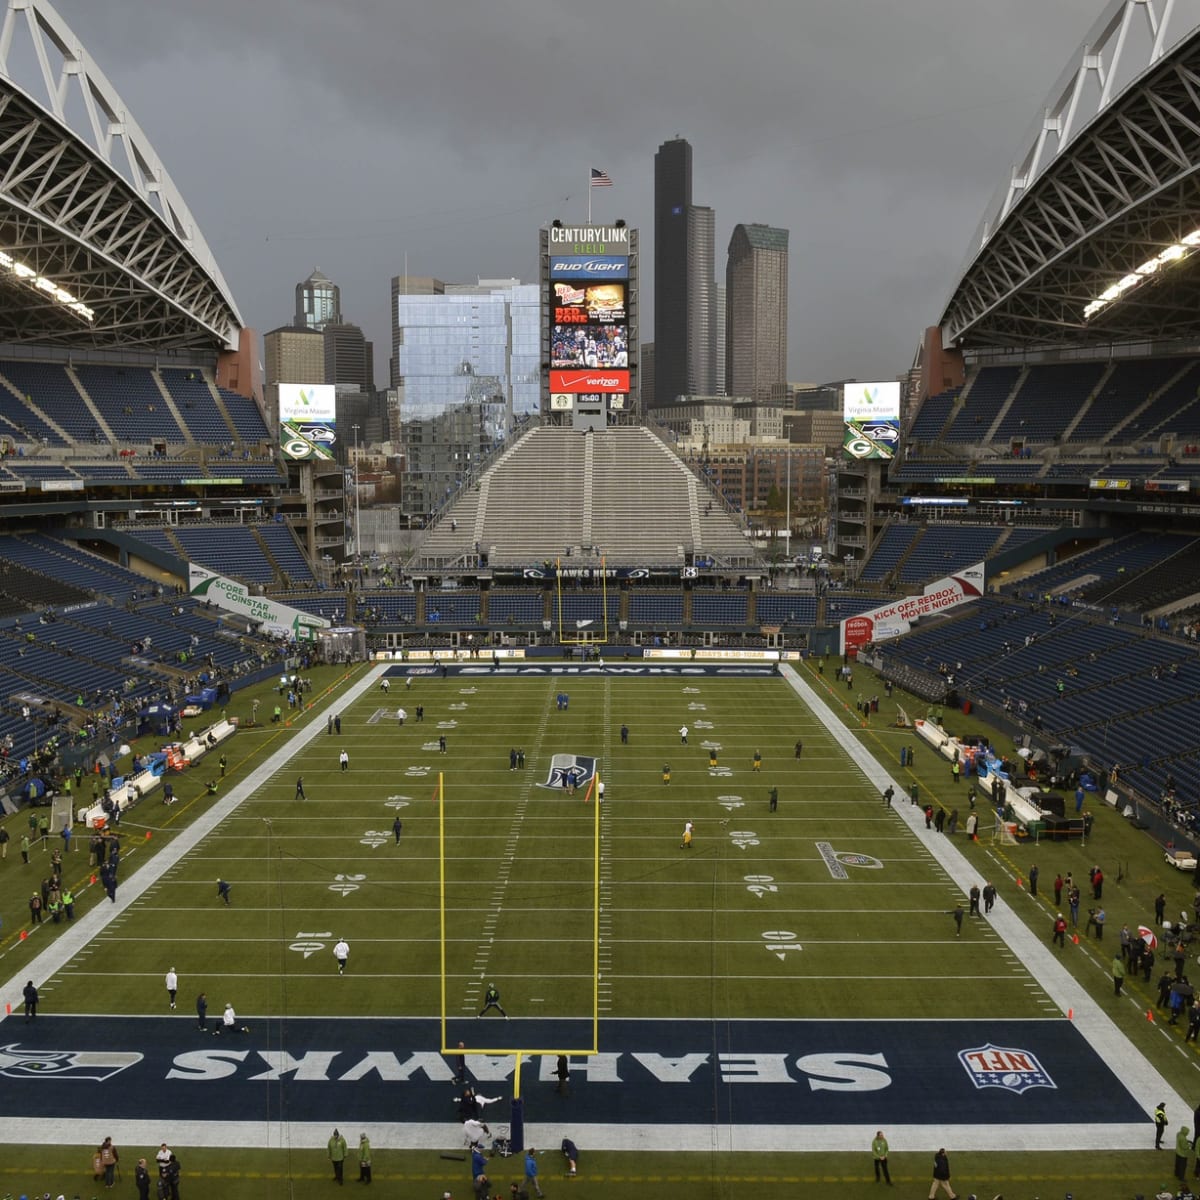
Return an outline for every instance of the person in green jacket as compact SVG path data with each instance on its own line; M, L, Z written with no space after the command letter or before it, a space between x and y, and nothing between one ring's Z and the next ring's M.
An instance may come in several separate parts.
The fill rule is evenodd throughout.
M1191 1132L1187 1126L1183 1124L1177 1134L1175 1152L1175 1165L1174 1172L1176 1177L1181 1181L1185 1181L1187 1167L1191 1152Z
M1118 996L1121 994L1125 976L1125 967L1119 953L1114 956L1111 969L1114 985L1114 994Z
M365 1132L360 1134L360 1139L358 1149L359 1167L360 1173L359 1182L371 1183L372 1176L371 1149L370 1142Z
M343 1182L343 1173L344 1163L347 1153L347 1141L336 1128L328 1142L328 1155L333 1167L335 1180L340 1186Z
M875 1181L879 1181L881 1176L888 1185L892 1185L888 1164L888 1143L882 1131L878 1131L872 1141L872 1151L874 1163Z
M30 839L28 835L23 835L20 842L20 848L23 864L28 865L29 861L30 843Z

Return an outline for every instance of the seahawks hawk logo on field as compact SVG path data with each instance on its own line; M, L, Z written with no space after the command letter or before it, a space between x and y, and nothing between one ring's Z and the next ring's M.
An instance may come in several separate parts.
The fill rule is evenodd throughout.
M537 786L549 789L564 789L567 771L573 771L576 788L586 789L596 773L596 758L571 754L554 754L545 781Z
M50 1077L56 1079L106 1081L142 1060L143 1055L137 1052L97 1051L20 1050L18 1043L0 1046L0 1076L19 1079Z

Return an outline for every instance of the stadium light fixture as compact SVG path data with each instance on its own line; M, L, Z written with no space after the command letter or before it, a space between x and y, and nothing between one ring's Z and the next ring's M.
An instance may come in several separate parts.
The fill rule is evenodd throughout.
M68 309L89 322L94 321L94 311L52 280L42 275L9 252L0 249L0 271L4 271Z
M1085 306L1083 311L1084 319L1088 320L1134 288L1157 274L1166 267L1185 260L1200 249L1200 229L1196 229L1168 246L1100 293L1098 297Z

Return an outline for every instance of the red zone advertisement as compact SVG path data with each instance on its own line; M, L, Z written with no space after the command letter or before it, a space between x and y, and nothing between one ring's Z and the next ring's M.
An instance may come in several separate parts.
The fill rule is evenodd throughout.
M856 654L864 645L904 634L921 617L943 612L980 597L984 588L984 566L982 562L965 569L958 575L943 578L928 586L921 596L910 596L844 620L841 625L842 653Z
M599 369L550 370L550 392L555 393L627 393L630 388L630 372L626 369Z

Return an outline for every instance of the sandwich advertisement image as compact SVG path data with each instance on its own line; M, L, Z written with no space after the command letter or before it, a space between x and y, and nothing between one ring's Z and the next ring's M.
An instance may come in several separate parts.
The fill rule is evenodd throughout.
M590 285L557 280L553 285L554 297L554 324L624 323L625 319L626 294L624 283L613 283Z

